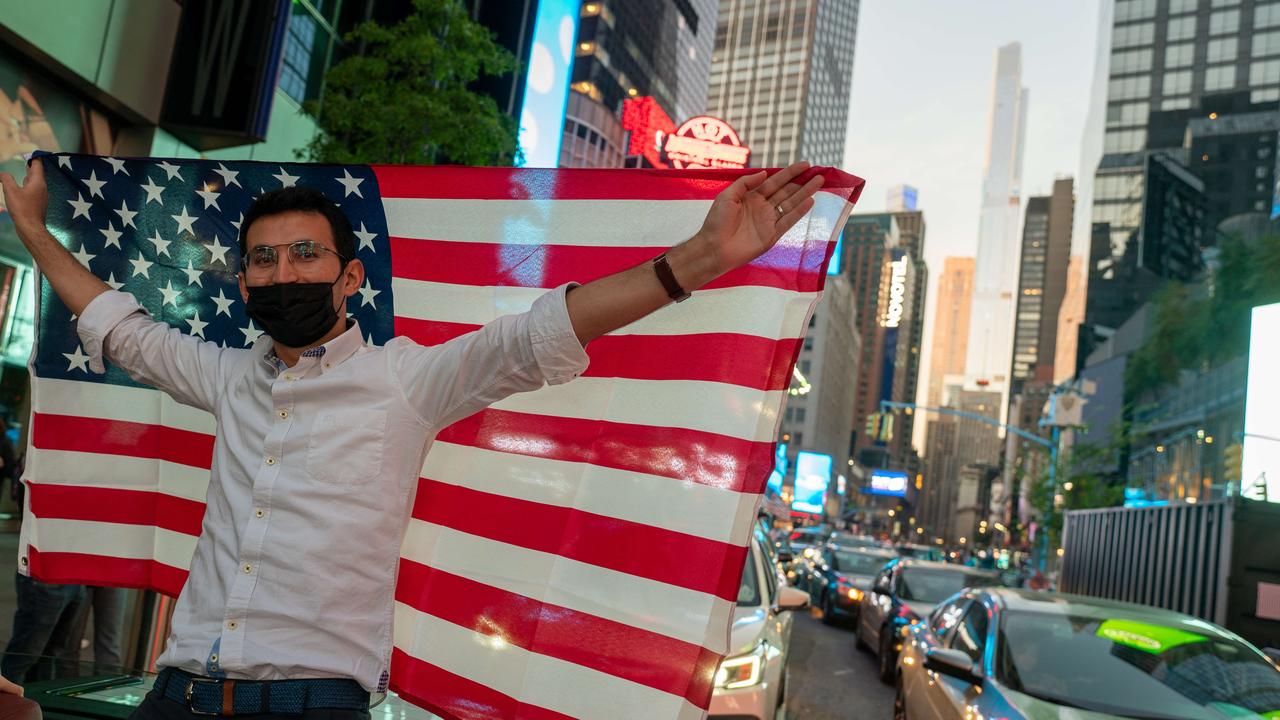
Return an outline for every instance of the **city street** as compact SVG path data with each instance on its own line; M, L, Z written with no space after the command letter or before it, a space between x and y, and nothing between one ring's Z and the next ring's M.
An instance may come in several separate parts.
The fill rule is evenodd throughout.
M798 613L792 630L787 720L844 720L850 718L861 720L888 720L892 717L893 689L877 680L873 656L855 649L852 627L833 627L822 624L820 611L815 609L807 613Z

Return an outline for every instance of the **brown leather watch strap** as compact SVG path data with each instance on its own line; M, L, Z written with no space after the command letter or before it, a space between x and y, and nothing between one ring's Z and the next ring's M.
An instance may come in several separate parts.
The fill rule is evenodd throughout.
M653 266L656 274L670 298L677 303L687 299L692 295L681 287L668 263L666 252L653 259Z

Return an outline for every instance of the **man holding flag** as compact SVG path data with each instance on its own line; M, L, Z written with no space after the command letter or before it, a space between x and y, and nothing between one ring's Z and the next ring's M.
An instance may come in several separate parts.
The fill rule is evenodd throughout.
M766 252L811 209L824 178L801 162L771 175L763 171L740 177L716 197L698 233L648 262L580 286L569 283L542 295L528 312L501 317L478 330L429 348L398 337L382 347L367 347L359 327L341 309L366 283L351 223L321 192L295 187L268 192L255 201L241 221L239 287L248 314L267 333L247 350L221 347L153 320L130 294L111 289L46 230L45 159L32 162L24 185L0 172L5 199L19 236L56 294L76 317L89 368L102 373L103 357L182 403L211 412L217 421L206 513L155 687L133 717L183 718L201 714L295 715L318 709L366 717L370 692L386 691L392 651L393 594L407 513L424 459L438 431L510 395L572 380L586 369L584 345L677 300ZM388 492L368 492L373 481Z

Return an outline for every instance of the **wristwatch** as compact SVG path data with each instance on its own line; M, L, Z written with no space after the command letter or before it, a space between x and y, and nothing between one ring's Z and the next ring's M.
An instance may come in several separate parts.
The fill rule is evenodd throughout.
M678 303L690 298L691 294L683 289L675 277L667 259L667 255L665 252L653 260L653 266L656 274L670 298Z

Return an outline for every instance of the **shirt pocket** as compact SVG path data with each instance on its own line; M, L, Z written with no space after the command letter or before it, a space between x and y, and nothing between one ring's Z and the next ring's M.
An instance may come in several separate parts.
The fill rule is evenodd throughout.
M318 481L336 484L356 484L370 482L382 472L388 417L386 411L368 410L346 410L321 414L316 421L308 445L307 463L310 474Z

